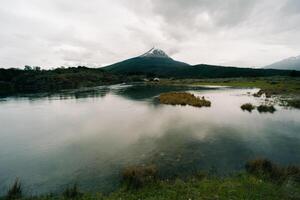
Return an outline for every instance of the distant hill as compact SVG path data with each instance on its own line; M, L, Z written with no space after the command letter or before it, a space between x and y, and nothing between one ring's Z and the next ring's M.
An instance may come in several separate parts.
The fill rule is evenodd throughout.
M174 60L170 57L163 51L159 49L152 48L152 49L145 53L140 56L129 59L103 68L105 70L111 73L126 75L148 75L162 77L187 78L214 78L237 77L248 77L269 76L273 76L280 75L284 76L295 75L291 71L287 70L263 69L242 68L234 67L229 67L210 65L202 64L193 66L186 63Z
M300 71L300 56L296 56L298 57L291 57L277 62L267 66L264 68L271 69L277 69L292 70L296 70Z

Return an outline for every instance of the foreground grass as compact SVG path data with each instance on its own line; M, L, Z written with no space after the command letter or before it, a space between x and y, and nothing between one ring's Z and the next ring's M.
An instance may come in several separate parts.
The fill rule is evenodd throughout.
M300 199L300 188L295 185L287 183L281 185L273 183L269 181L265 181L254 176L242 174L233 177L223 178L191 178L185 181L178 179L174 181L158 181L147 185L139 189L129 189L124 186L120 189L108 195L96 194L83 194L77 197L59 196L50 196L32 197L22 198L25 200L50 200L54 199L61 200L65 199L92 200L168 200L207 200L220 199L229 200L227 199L238 200L242 199L245 200L275 200Z
M13 190L9 190L7 196L1 199L14 200L18 199L23 200L62 200L66 199L91 200L127 200L177 200L224 199L241 200L239 199L250 200L289 200L300 199L300 168L297 166L280 166L266 159L257 159L248 161L245 165L245 172L227 177L218 177L202 173L197 173L188 178L183 179L171 179L173 180L160 179L158 171L156 167L152 165L148 166L132 166L125 169L122 173L122 187L116 191L106 195L99 194L81 193L76 184L73 187L67 188L59 195L54 196L52 195L32 197L22 197L22 191L18 181L12 186ZM17 185L18 190L15 190L15 185Z
M202 180L192 179L187 181L177 180L173 183L160 181L158 184L153 184L135 191L128 191L124 189L116 192L107 197L102 198L104 199L150 199L162 200L169 199L243 199L293 199L300 198L299 193L299 188L293 188L293 190L288 189L287 186L280 186L270 182L266 182L252 176L244 175L223 179L217 178L206 178Z

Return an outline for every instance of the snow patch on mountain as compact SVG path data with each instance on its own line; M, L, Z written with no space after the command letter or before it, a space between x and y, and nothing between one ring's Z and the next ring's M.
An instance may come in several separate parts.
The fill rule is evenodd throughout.
M163 58L167 58L171 59L170 58L163 50L159 49L153 47L153 48L149 50L149 51L140 56L141 57L156 57Z

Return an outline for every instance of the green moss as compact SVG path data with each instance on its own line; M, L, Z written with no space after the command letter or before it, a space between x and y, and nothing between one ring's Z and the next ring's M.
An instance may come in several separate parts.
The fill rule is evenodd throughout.
M168 93L164 93L159 96L159 102L163 104L174 105L189 105L197 107L209 107L211 106L211 102L205 99L204 97L200 98L190 93L184 92L172 92Z

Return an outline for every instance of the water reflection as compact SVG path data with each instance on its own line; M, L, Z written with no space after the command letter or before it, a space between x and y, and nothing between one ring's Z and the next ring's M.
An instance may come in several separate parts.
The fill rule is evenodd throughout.
M109 93L112 86L97 86L99 87L85 88L68 90L64 90L57 92L51 92L41 93L29 94L23 93L25 94L16 94L13 96L4 96L0 97L0 103L1 101L12 100L27 100L34 101L42 99L43 100L47 99L49 100L53 100L57 99L61 100L68 99L92 98L105 97L105 95Z
M218 88L204 87L197 86L199 87L185 86L168 86L168 85L161 87L163 86L152 84L154 85L149 85L139 84L141 85L136 85L133 87L125 87L121 89L116 91L116 94L129 99L134 100L143 100L157 96L162 93L173 91L180 91L195 90L193 91L202 90L209 90L220 89Z
M69 91L70 95L66 94L67 98L61 98L57 96L38 98L32 102L30 98L8 98L0 104L0 185L3 192L16 176L20 177L25 185L27 192L55 192L61 190L66 184L78 182L84 190L100 190L106 192L114 189L119 184L119 172L125 166L135 164L155 164L159 167L161 175L166 177L181 176L186 176L198 170L208 170L213 168L220 174L225 174L242 169L245 161L258 156L266 157L283 164L300 164L300 110L287 110L276 106L277 111L273 114L266 113L262 115L255 111L251 113L241 111L240 106L245 103L261 104L261 100L250 96L257 90L232 89L224 88L211 90L195 88L151 87L118 85L82 91ZM207 97L212 103L212 108L199 108L175 106L157 106L149 102L161 92L175 91L186 90L192 92L196 95Z

